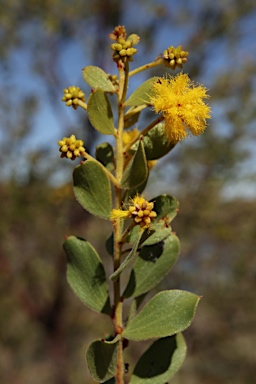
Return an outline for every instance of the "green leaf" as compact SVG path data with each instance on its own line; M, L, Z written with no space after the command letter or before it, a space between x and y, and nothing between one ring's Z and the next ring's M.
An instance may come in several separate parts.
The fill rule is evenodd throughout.
M106 381L105 380L105 384L116 384L116 381L114 377L112 377L112 378Z
M158 124L147 133L144 137L144 143L147 160L156 160L164 156L168 153L175 147L176 143L170 142L169 144L167 136L164 129L164 122L162 122ZM136 143L135 146L131 148L136 148Z
M134 244L132 249L127 256L123 262L119 267L110 277L110 278L112 281L116 281L124 269L135 259L138 246L140 242L140 240L143 234L143 231L141 230L138 235L138 237Z
M135 113L132 113L132 112L134 108L130 108L126 113L124 117L124 127L125 129L129 128L135 124L138 120L140 115L140 111Z
M109 255L113 256L114 252L114 236L113 231L107 239L105 243L106 249L109 254Z
M87 351L86 357L88 366L90 373L94 380L98 382L103 383L115 376L116 372L117 361L117 357L118 339L113 342L109 342L102 340L97 340L92 342L89 347Z
M132 189L142 184L147 178L148 174L148 170L147 163L145 155L144 146L142 140L139 140L139 143L138 148L134 155L126 167L121 181L121 188L126 189Z
M88 66L84 68L83 67L82 74L84 79L89 86L94 89L99 89L105 92L116 92L116 90L114 86L109 78L109 75L106 73L100 68L96 66Z
M70 236L64 243L64 249L67 255L67 278L70 285L73 290L86 306L93 310L107 314L111 316L111 308L109 299L108 286L104 268L99 256L95 250L89 242L80 238Z
M85 209L92 214L98 216L102 218L109 219L112 206L111 197L111 191L110 182L108 178L101 165L95 161L87 160L83 164L76 167L73 174L74 189L74 193L77 200L81 205Z
M184 338L181 333L176 335L171 336L157 340L149 347L139 360L131 377L130 384L161 384L169 382L169 381L180 368L186 356L186 344Z
M93 127L101 133L107 135L114 135L115 133L114 120L111 106L107 96L100 88L91 93L89 98L87 107L88 117Z
M116 381L114 377L112 377L112 378L106 381L105 380L105 384L116 384Z
M112 147L109 143L106 142L101 144L96 147L96 159L104 165L110 172L114 170L115 167L114 162L114 151Z
M159 220L164 218L167 219L168 223L172 221L177 214L179 207L179 203L175 197L165 194L163 194L151 200L154 204L154 210L157 214L157 218L155 219Z
M164 225L162 221L160 222L155 224L151 224L150 229L144 232L139 245L150 245L158 243L162 241L169 236L171 232L171 228ZM140 229L136 226L135 226L127 237L126 241L129 243L133 243L134 241L137 237L139 230Z
M128 202L137 195L141 195L145 188L146 188L148 181L148 176L143 183L133 189L126 190L123 196L123 200L121 201L125 202L123 203Z
M134 318L140 306L145 298L147 294L142 294L141 296L135 297L131 304L127 320L127 327L129 323L133 318Z
M172 290L168 291L163 291L154 296L130 322L123 332L123 337L132 340L142 340L170 336L186 329L192 322L200 297L189 292L178 290Z
M144 104L150 104L150 98L153 94L152 85L154 83L158 80L158 77L152 77L139 86L131 95L126 102L126 106L136 106Z
M166 239L171 233L171 228L169 227L163 226L163 224L161 221L160 223L156 223L151 225L151 230L149 233L150 237L149 235L143 242L143 246L148 246L156 244Z
M134 264L128 284L123 295L125 297L137 297L147 292L158 284L170 270L177 260L180 250L178 238L174 234L170 234L165 240L153 245L142 247Z

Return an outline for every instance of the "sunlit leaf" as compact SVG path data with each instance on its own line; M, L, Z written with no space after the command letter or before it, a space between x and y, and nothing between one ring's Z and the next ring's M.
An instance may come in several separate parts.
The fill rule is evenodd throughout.
M101 133L107 135L114 135L115 133L114 120L111 106L107 96L102 90L98 89L91 93L89 98L87 107L88 117L93 127Z
M123 332L123 337L132 340L142 340L170 336L186 329L192 322L200 297L189 292L178 290L172 290L168 291L163 291L154 296L130 322Z
M158 77L152 77L139 86L131 95L126 102L127 107L128 106L136 106L144 104L150 103L150 95L152 95L153 94L152 85L154 83L158 80Z
M89 86L94 89L100 89L105 92L116 92L116 90L110 79L109 80L109 75L106 73L100 68L96 66L88 66L84 68L83 67L82 74L84 79Z

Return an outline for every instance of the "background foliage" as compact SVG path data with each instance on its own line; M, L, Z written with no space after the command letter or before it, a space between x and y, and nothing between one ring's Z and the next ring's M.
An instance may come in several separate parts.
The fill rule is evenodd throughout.
M89 382L85 365L86 345L111 325L103 315L100 321L74 297L65 280L65 258L62 246L64 236L74 233L90 240L100 254L106 254L104 261L108 269L109 256L100 248L109 234L107 223L92 218L83 211L75 201L71 187L71 170L69 162L58 161L57 140L75 129L81 133L88 151L94 152L98 137L82 113L67 109L61 101L62 89L73 84L85 89L81 69L86 65L95 64L110 72L113 68L106 35L118 24L125 24L128 32L141 35L140 50L135 59L144 63L155 57L167 46L181 44L190 52L189 61L184 70L210 89L213 120L206 133L200 138L188 140L175 148L155 169L149 184L148 196L166 192L174 195L180 200L180 212L173 222L173 227L181 239L181 258L173 270L172 281L167 277L161 285L162 289L187 289L203 296L193 324L185 334L188 345L188 356L182 369L173 379L173 383L209 384L214 383L253 383L255 375L256 262L255 177L255 52L256 7L253 0L182 1L108 1L10 1L2 0L0 19L0 75L1 177L0 270L1 322L0 373L3 381L12 384L65 384ZM130 365L141 354L131 345ZM142 16L138 20L133 16L138 10ZM166 182L159 184L158 175Z

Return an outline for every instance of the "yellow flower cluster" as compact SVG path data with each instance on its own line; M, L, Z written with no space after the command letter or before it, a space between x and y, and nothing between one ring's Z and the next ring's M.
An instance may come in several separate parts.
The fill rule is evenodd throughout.
M186 63L187 61L187 56L190 54L186 51L182 50L182 46L179 46L176 48L172 46L171 46L166 50L164 51L163 55L164 61L164 65L174 70L177 67L182 68L182 64Z
M174 77L164 78L160 78L153 86L153 94L151 97L151 102L156 113L162 113L165 120L165 131L168 138L169 142L177 142L182 140L188 136L189 132L196 136L197 136L203 133L206 127L206 119L211 117L210 114L210 107L202 100L209 98L206 88L201 85L195 86L194 84L189 78L187 74L180 73Z
M64 137L63 139L58 141L58 143L60 147L59 151L61 152L61 158L67 158L69 159L74 160L78 157L82 156L85 152L85 148L83 147L84 143L82 140L77 140L75 136L76 135L72 135L68 138Z
M75 109L77 109L79 104L79 100L83 102L85 102L86 101L84 92L78 87L72 86L71 86L66 89L64 89L64 95L62 99L66 104L66 106L71 106Z
M111 215L111 219L112 221L116 220L125 219L130 217L134 219L135 224L138 224L143 229L149 228L150 225L152 220L153 219L157 216L157 212L153 211L154 206L154 202L149 202L142 196L137 195L131 200L132 204L128 210L114 209L112 210Z

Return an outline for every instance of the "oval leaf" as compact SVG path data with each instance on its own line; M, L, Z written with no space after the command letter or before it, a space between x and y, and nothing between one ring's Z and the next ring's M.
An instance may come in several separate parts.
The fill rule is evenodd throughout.
M109 75L106 73L100 68L96 66L88 66L84 68L83 67L82 74L84 79L89 86L94 89L100 89L105 92L116 92L116 90L110 79L109 80Z
M114 151L112 147L109 143L106 142L101 144L96 147L96 152L95 156L97 160L103 164L110 172L114 170L115 166L114 161Z
M95 161L87 160L83 164L76 167L73 173L74 191L75 196L77 200L81 205L85 209L92 214L98 216L102 218L109 219L112 206L111 197L111 191L110 182L107 175L102 168L100 164Z
M131 189L136 187L142 184L147 178L148 174L148 170L147 163L144 150L144 146L142 140L139 140L139 145L137 150L128 164L125 169L121 182L121 188L126 189Z
M105 382L113 377L116 373L117 359L117 355L118 341L114 342L109 342L102 340L97 340L92 342L89 347L87 351L86 357L89 371L94 380L101 383Z
M150 246L143 246L134 264L127 287L123 295L125 297L137 297L147 292L158 284L170 270L177 260L180 250L178 238L174 234L170 234L164 241Z
M114 135L115 133L114 120L111 106L107 96L102 90L98 89L91 93L89 98L87 107L88 117L93 127L101 133L107 135Z
M152 85L154 83L158 80L158 77L152 77L139 86L131 95L126 102L126 106L136 106L144 104L150 103L150 98L153 94Z
M141 357L138 362L131 377L130 384L161 384L169 382L169 381L180 368L185 359L187 347L183 336L180 332L179 334L156 340L145 352Z
M73 290L83 303L91 309L100 312L107 314L111 316L111 308L109 299L108 286L104 268L99 256L93 247L88 241L71 236L64 242L64 249L67 255L67 278L70 285Z
M154 296L130 322L127 327L123 332L123 337L132 340L142 340L170 336L186 329L192 322L200 297L189 292L178 290L171 290L169 291L163 291Z

